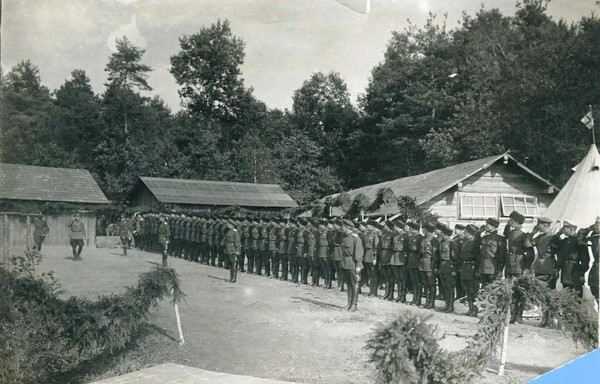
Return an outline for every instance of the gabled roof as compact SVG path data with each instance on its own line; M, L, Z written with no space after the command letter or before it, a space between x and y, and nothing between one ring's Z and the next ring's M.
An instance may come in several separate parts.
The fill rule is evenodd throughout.
M280 208L297 207L296 202L277 184L263 184L194 180L175 179L148 177L140 177L141 181L159 201L163 203L207 205L229 206L234 205L250 207L275 207Z
M0 199L44 201L97 204L110 204L89 171L82 169L74 169L32 166L14 164L0 163Z
M430 200L480 171L486 169L501 159L505 158L512 161L519 167L544 184L557 190L558 188L519 162L506 152L505 153L459 164L417 175L397 179L389 181L358 188L347 192L352 198L361 192L370 199L374 200L378 191L383 188L390 188L394 192L395 196L408 196L414 198L419 205ZM335 194L330 197L335 197L339 194Z

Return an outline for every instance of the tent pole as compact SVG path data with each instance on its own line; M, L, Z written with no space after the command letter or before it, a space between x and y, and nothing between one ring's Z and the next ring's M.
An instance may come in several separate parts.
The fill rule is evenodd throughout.
M592 128L591 126L592 133L593 143L594 147L596 145L595 138L595 128L593 122L592 106L590 104L590 111L592 118Z

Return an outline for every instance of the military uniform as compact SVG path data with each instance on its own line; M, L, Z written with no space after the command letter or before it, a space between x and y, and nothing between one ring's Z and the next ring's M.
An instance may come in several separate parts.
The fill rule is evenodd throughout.
M288 223L288 225L282 227L279 233L279 252L281 263L281 281L288 281L289 270L289 266L288 262L289 258L289 237L291 229Z
M363 269L363 273L361 281L361 286L369 285L369 296L373 296L377 289L376 284L376 279L374 275L375 271L376 253L379 238L375 230L371 226L365 230L363 244L364 248Z
M588 253L592 255L594 261L588 276L588 284L593 295L598 302L599 298L599 284L598 280L600 252L600 217L598 217L594 226L588 230L588 232L584 239L584 244Z
M34 249L41 251L42 245L45 239L47 234L49 231L49 227L46 220L42 217L35 217L33 221L34 230L33 233L34 245Z
M241 237L238 231L234 226L231 221L225 228L225 232L223 237L224 247L224 253L229 259L229 268L230 276L229 283L235 283L237 279L237 270L238 256L241 251Z
M480 281L483 288L492 282L496 277L501 276L502 272L501 267L504 263L506 259L506 246L504 238L501 236L495 231L481 233L476 245L479 249L479 268L478 272L480 276ZM499 223L496 219L491 218L486 221L486 225L490 227L497 228Z
M395 302L406 302L406 287L407 279L406 256L408 245L408 236L401 230L404 226L403 224L395 223L398 233L394 234L392 242L392 256L390 259L390 264L392 275L390 282L391 287L389 300L392 300L394 292L394 285L397 285L398 296Z
M525 240L526 245L534 255L534 260L531 267L532 271L537 278L547 283L548 287L552 289L556 289L556 282L558 277L556 273L556 253L558 244L556 236L549 233L533 232L528 235ZM546 218L538 218L538 223Z
M271 264L270 269L274 278L279 278L279 262L280 264L279 258L278 237L278 233L280 229L277 224L278 223L274 223L269 230L268 235L268 251L270 255Z
M526 250L525 243L526 233L522 231L520 227L525 222L525 217L516 211L514 211L509 215L510 220L504 229L504 234L507 252L505 267L505 276L508 278L515 278L523 275L524 271L530 268L532 260ZM522 322L523 307L524 303L520 297L513 296L513 303L511 309L511 316L510 323Z
M434 271L434 263L437 257L438 249L438 243L434 236L435 226L425 223L424 228L427 234L421 240L419 256L419 265L418 265L421 281L423 285L426 296L426 301L424 308L430 309L435 307L436 287L436 277Z
M479 290L479 282L475 273L478 271L478 250L476 246L475 238L478 234L478 229L474 226L470 224L465 228L468 234L462 243L458 259L460 273L461 279L461 283L466 294L469 308L467 315L477 316L477 309L474 303Z
M577 237L576 235L570 236L561 235L558 240L557 249L557 261L556 268L560 273L561 283L564 288L568 288L577 292L580 299L583 295L583 289L584 277L589 267L589 256L587 248Z
M158 242L162 248L162 264L165 268L167 265L168 246L170 242L170 238L171 234L170 227L166 221L167 220L162 220L160 224L157 229L158 238Z
M414 232L409 236L408 243L407 266L408 273L413 287L413 299L411 303L412 304L420 306L421 302L423 286L421 281L421 277L419 271L419 259L422 236L418 233L420 226L416 223L411 222L407 224L412 230Z
M442 311L449 312L454 312L454 307L455 291L456 259L455 253L456 249L450 237L452 234L452 230L448 227L442 224L438 224L437 228L443 234L438 241L438 250L435 262L435 269L438 275L440 283L440 289L446 304Z
M347 285L348 305L347 309L351 311L356 311L357 309L358 292L357 279L362 269L362 259L364 254L364 250L359 236L355 233L344 233L341 242L342 259L341 263L342 271L344 277ZM344 225L350 228L353 226L352 222L348 220L344 220Z
M390 262L392 255L393 239L395 235L390 227L390 224L393 228L393 223L389 223L382 233L377 263L379 269L378 280L378 284L385 283L385 293L383 297L384 300L391 300L390 297L393 297L393 287L391 283L393 278Z
M331 286L329 265L328 254L328 248L329 246L327 236L328 231L324 224L325 224L325 221L321 221L317 231L316 238L316 256L319 266L320 276L323 276L324 282L324 288L327 288L328 285Z

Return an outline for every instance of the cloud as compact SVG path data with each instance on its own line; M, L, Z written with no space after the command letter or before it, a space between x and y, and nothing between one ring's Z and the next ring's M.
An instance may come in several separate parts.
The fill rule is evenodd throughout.
M125 36L136 46L142 49L146 47L146 40L140 31L137 25L137 19L136 14L133 14L129 23L119 27L113 32L109 36L107 40L107 45L113 52L117 52L116 41L117 39L121 39Z

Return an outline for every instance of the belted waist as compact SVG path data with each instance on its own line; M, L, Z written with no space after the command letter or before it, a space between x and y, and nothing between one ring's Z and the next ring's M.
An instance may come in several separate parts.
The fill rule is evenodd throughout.
M580 261L571 260L567 260L566 263L573 264L578 264L579 262Z
M462 263L473 264L477 262L474 260L465 260L461 262L464 262Z

